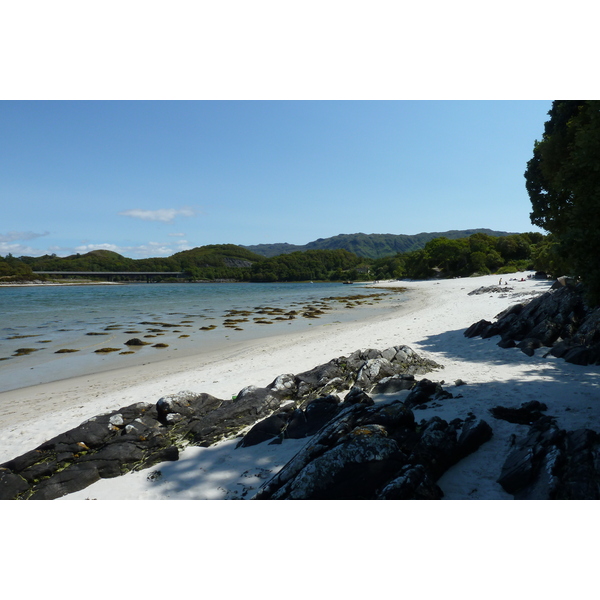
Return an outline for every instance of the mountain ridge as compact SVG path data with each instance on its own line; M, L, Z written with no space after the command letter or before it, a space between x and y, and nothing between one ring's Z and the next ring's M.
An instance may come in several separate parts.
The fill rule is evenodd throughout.
M444 232L422 232L418 234L366 234L362 233L346 234L340 234L327 238L320 238L303 245L283 243L248 245L239 245L243 248L267 258L299 251L322 249L342 249L347 250L361 257L375 259L394 255L400 252L409 252L423 248L427 242L435 238L444 237L451 239L460 239L477 233L481 233L495 237L514 235L514 232L497 231L486 228L476 228L478 229L452 230Z

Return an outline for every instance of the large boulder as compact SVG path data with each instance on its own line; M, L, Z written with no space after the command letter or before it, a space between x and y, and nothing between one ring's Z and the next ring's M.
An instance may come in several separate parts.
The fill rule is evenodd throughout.
M437 416L417 424L411 410L400 399L369 405L365 403L348 405L344 402L336 416L323 426L307 445L268 482L259 491L254 499L439 499L443 495L435 482L451 466L475 450L491 437L491 428L483 421L464 422L458 419L449 424ZM431 384L434 389L440 384Z
M551 417L542 417L535 422L525 436L517 441L505 461L498 481L507 492L514 495L515 499L526 499L541 500L545 499L578 500L600 499L600 435L593 430L585 429L566 431L559 428Z

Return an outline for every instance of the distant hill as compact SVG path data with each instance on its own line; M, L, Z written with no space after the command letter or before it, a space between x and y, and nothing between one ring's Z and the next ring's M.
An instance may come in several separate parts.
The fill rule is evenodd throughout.
M481 228L483 229L452 230L444 232L425 232L413 235L397 234L366 234L362 233L350 234L342 234L328 238L320 238L305 245L296 245L285 243L251 245L242 247L257 254L267 257L271 257L298 251L325 249L331 250L340 249L345 249L361 257L375 259L394 255L400 252L409 252L423 248L428 241L441 237L456 239L468 237L476 233L482 233L495 237L511 235L511 233Z
M51 254L40 257L21 257L20 261L28 266L34 271L79 271L136 272L143 271L166 272L188 272L197 278L241 278L241 272L250 268L254 263L264 261L264 257L239 246L228 244L221 245L209 245L179 252L169 257L160 257L140 259L132 259L108 250L95 250L87 253L68 256L63 258Z

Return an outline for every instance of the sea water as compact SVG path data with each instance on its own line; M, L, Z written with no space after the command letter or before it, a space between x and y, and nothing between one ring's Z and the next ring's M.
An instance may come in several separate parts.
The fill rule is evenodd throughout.
M317 282L311 283L126 284L122 285L36 286L0 287L0 392L100 371L196 353L238 342L294 332L335 323L362 319L393 307L402 297L392 291L368 289L364 286ZM135 346L125 344L134 337L145 345Z

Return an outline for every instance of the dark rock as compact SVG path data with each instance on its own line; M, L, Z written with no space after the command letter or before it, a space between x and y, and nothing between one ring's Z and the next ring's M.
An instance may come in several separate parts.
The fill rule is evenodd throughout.
M544 417L535 421L526 437L518 442L505 461L498 482L509 494L516 494L534 483L544 459L549 452L557 453L560 449L559 445L564 435L550 417Z
M493 324L489 321L483 319L472 325L464 332L464 336L468 338L478 337L482 337L488 330Z
M176 393L160 398L156 404L157 418L161 423L166 424L174 419L169 419L169 415L179 415L186 417L200 418L205 414L221 406L224 401L216 398L208 394L199 394L187 391Z
M414 413L401 401L397 401L380 405L375 405L364 410L361 416L356 418L357 425L368 424L375 424L383 426L392 433L399 429L403 432L407 429L413 429L415 425Z
M408 375L402 374L400 375L394 375L381 379L374 387L371 392L373 395L382 394L390 394L411 389L415 384L415 379L414 375Z
M400 400L392 402L372 405L343 403L337 415L319 430L310 442L268 482L257 493L255 499L438 499L443 495L435 482L446 469L477 448L491 436L491 429L484 421L464 423L459 418L450 424L436 417L416 425L412 411ZM424 392L435 393L440 385L429 381L417 383ZM461 439L457 441L457 430L462 427Z
M355 407L362 411L374 403L365 390L387 376L405 376L409 381L415 373L430 371L441 366L420 356L406 346L397 346L381 351L372 349L357 351L348 357L341 357L297 376L290 374L281 375L265 388L249 386L240 391L232 400L221 400L210 395L182 392L160 398L156 404L138 403L89 419L77 427L48 440L35 449L0 465L0 498L24 498L51 499L82 489L101 478L114 477L132 470L144 469L163 461L178 460L179 449L191 443L202 446L208 446L224 438L230 437L256 423L240 444L249 445L269 440L279 441L285 437L305 437L326 430L326 438L330 447L350 431L350 422L345 422L342 414ZM341 404L338 397L322 391L348 389L358 381L360 385L348 394L346 402ZM400 411L391 410L388 415L380 414L382 422L400 420ZM327 423L334 419L336 429L332 432ZM375 474L381 465L376 465L369 469ZM133 338L127 345L139 345Z
M133 338L125 342L125 345L132 346L142 346L147 344L148 343L144 342L138 338Z
M382 500L437 500L443 498L443 492L435 482L431 478L425 469L422 465L406 465L401 468L396 477L386 484L384 488L377 494L376 498Z
M600 436L597 432L587 429L572 431L561 430L547 417L534 423L525 437L518 441L505 461L499 481L507 492L514 494L515 499L554 499L569 500L600 499Z
M476 451L482 444L492 439L493 431L490 425L484 420L473 418L465 422L457 441L456 455L454 460L456 462Z
M284 374L278 376L272 383L267 386L271 393L282 399L296 398L298 385L297 384L296 377L292 374Z
M11 472L8 469L0 468L0 500L6 500L15 498L30 488L30 482L26 481L22 476Z
M586 305L582 285L561 285L532 300L527 305L516 305L497 315L497 321L493 323L483 320L470 326L463 334L467 337L479 336L485 338L498 334L503 338L498 344L502 348L512 347L516 344L527 356L533 356L536 349L543 346L551 348L544 356L552 355L578 365L600 364L600 307L592 310Z
M48 500L58 498L77 491L84 489L97 481L101 478L96 464L90 462L73 464L61 471L57 473L52 477L44 480L32 488L32 493L29 499L38 500Z
M528 338L515 345L522 351L522 352L529 356L533 356L535 354L535 350L539 348L543 345L539 339L532 338Z
M364 404L369 406L375 404L371 397L358 387L352 387L350 391L346 395L344 399L344 405L357 404Z
M351 431L345 441L327 451L312 461L310 470L304 470L295 478L285 496L288 499L370 499L373 495L373 490L381 485L402 466L404 457L395 441L387 437L367 426L363 426ZM274 494L272 499L277 499L279 494Z
M505 339L501 339L498 343L497 345L502 348L512 348L517 346L516 342L512 339L507 338Z
M259 422L248 432L238 444L237 447L249 447L280 436L288 422L284 414L274 414Z
M566 432L564 440L564 455L560 482L556 487L554 498L561 500L583 500L600 499L600 437L597 432L587 429Z
M422 379L414 386L404 401L407 407L412 408L425 403L433 399L440 400L453 397L450 393L443 390L442 386L439 383L433 382L427 379Z
M523 404L518 408L515 408L499 406L494 407L489 411L495 418L500 419L517 424L532 424L544 416L541 411L547 411L547 406L539 401L531 401Z
M438 417L433 417L428 421L423 424L421 435L418 444L414 447L409 459L410 464L424 464L435 481L442 475L444 471L455 463L455 455L457 448L457 433L456 428Z
M578 365L584 366L590 364L590 351L587 347L583 346L577 346L566 351L562 358L567 362Z

